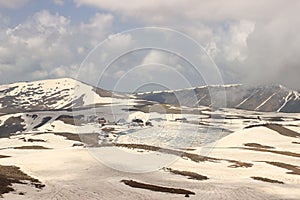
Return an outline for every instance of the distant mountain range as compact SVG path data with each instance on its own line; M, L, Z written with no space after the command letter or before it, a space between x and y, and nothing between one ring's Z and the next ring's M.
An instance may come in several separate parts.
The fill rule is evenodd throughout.
M37 110L60 110L85 107L93 105L99 105L112 103L117 99L140 99L162 103L192 107L203 106L212 106L211 97L216 98L220 92L225 91L226 97L226 107L233 108L257 111L280 112L300 112L300 94L296 91L291 90L283 86L279 85L252 87L241 85L208 86L170 91L157 91L133 94L124 94L112 92L91 86L76 80L67 78L61 79L54 79L29 82L23 82L5 85L0 86L0 113L10 113Z
M194 107L201 106L212 106L212 102L218 102L222 96L217 94L223 94L224 99L227 107L247 110L269 112L293 112L295 113L300 112L300 94L296 91L291 90L281 85L263 86L251 87L242 85L237 85L208 86L185 89L173 91L157 91L135 94L140 98L147 100L155 101L168 104L179 104L182 106ZM214 101L210 100L213 96Z

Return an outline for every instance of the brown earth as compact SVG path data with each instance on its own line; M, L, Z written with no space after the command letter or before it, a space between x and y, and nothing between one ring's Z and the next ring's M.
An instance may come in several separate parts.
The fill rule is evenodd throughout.
M282 155L294 157L300 158L300 154L298 153L291 152L289 151L284 151L272 150L260 148L247 148L243 147L238 149L249 150L256 151L265 152L277 154Z
M179 194L183 194L187 196L190 195L195 195L195 193L191 191L183 189L173 188L166 187L143 183L131 180L121 180L122 183L131 187L136 188L145 189L153 191L168 193Z
M297 142L293 141L292 144L300 144L300 142Z
M271 165L286 169L290 170L290 172L287 172L287 174L300 175L300 167L298 166L293 165L280 162L263 161L262 161L263 162L264 162Z
M251 177L252 179L265 182L273 183L284 184L284 182L272 179L260 177Z
M206 176L201 175L197 173L188 171L182 171L176 170L169 168L164 168L162 169L173 174L185 176L190 178L188 179L201 180L208 180L208 177Z
M68 124L78 126L82 125L83 122L84 124L84 120L81 119L81 116L72 116L66 115L62 115L57 118L55 119L58 120L59 120L65 123L66 124Z
M142 144L127 144L115 143L114 146L121 147L129 148L134 149L141 149L150 151L154 151L169 154L179 156L183 158L188 158L193 161L196 162L206 162L204 161L213 162L217 162L226 161L230 163L232 163L234 164L227 167L230 167L236 168L240 167L244 167L249 168L247 167L251 167L254 165L251 163L247 163L245 162L228 159L222 159L204 156L199 155L197 154L193 154L182 151L175 150L157 147L155 146L146 145Z
M7 158L11 156L0 155L0 158Z
M274 147L265 145L263 145L256 143L248 143L244 144L244 146L258 148L270 149L274 149Z
M263 145L256 143L248 143L244 144L244 146L249 147L259 148L268 149L275 149L275 147L267 146L268 145Z
M52 149L50 148L49 148L37 145L33 145L31 146L26 146L14 147L14 149L18 149L31 150L41 150Z
M274 131L275 131L284 136L292 137L296 138L300 138L300 134L299 133L282 126L282 125L270 123L266 123L268 124L258 124L250 125L244 128L250 128L264 126L262 127L266 127Z
M41 182L37 179L31 177L26 174L19 169L21 168L14 166L4 166L0 165L0 197L2 197L2 194L8 193L9 192L14 191L12 184L29 184L26 182L28 182L33 186L39 189L41 189L46 185L41 184Z

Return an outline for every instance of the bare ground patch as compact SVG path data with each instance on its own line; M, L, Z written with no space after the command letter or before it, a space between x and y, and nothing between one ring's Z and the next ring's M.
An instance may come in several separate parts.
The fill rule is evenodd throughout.
M66 124L68 124L78 126L82 125L83 122L84 124L84 120L82 120L83 115L82 117L82 115L74 116L64 115L62 115L57 118L55 119L58 120L59 120L65 123Z
M188 151L195 151L197 149L191 148L179 148L179 150Z
M65 133L47 132L47 134L53 134L55 135L64 137L68 140L70 140L78 142L82 142L90 146L93 146L98 145L98 135L100 134L94 133L90 133L78 134L65 132ZM45 133L36 133L36 135L40 135Z
M11 156L1 155L0 154L0 158L7 158Z
M12 184L30 184L35 187L39 189L41 189L46 185L41 184L41 182L37 179L31 177L26 174L19 169L21 168L14 166L4 166L0 165L0 196L1 198L3 193L4 194L9 192L14 191L14 188L12 186Z
M288 156L300 158L300 154L298 153L296 153L288 151L284 151L274 150L259 148L248 148L242 147L238 149L240 149L249 150L263 152L273 153L276 154Z
M113 127L106 127L102 128L102 131L113 133L114 130L115 132L115 128Z
M27 141L25 137L20 137L19 140L21 140L25 142L45 142L47 141L42 139L38 139L28 138Z
M81 142L80 137L78 134L68 133L52 133L55 135L62 136L69 140L71 140Z
M270 123L266 123L268 124L258 124L250 125L244 128L250 128L264 126L262 127L266 127L272 130L277 132L282 135L285 136L291 137L298 138L300 137L300 134L299 133L287 128L282 126L282 125Z
M124 184L134 188L144 189L152 191L168 193L177 194L181 194L186 195L187 198L190 195L195 195L195 193L191 191L183 189L175 188L166 187L162 186L155 185L143 183L131 180L121 180L122 184L123 182Z
M50 134L59 135L57 136L62 136L69 140L78 141L80 142L80 138L78 134L68 133L60 133L49 132L45 133L35 133L35 135Z
M48 150L52 148L48 148L43 146L35 145L31 145L33 146L27 146L13 147L13 149L19 149L22 150L20 149L27 150Z
M282 135L286 136L291 137L299 138L300 136L300 134L294 131L289 129L277 124L267 124L266 127L279 133Z
M254 176L255 177L251 177L252 179L265 182L271 183L284 184L284 182L272 179L262 177L258 177Z
M289 170L291 171L285 173L288 173L286 174L300 175L300 167L298 166L293 165L285 163L279 162L265 161L261 161L271 165L282 168Z
M164 168L162 169L173 174L180 175L188 177L188 179L199 180L207 180L210 179L206 176L201 175L197 173L188 171L182 171L176 170L169 168Z
M300 142L297 142L293 141L292 144L300 144Z
M252 167L254 165L252 163L248 163L239 161L230 160L226 160L226 161L234 163L235 164L233 164L227 167L233 168L237 168L241 167L246 168Z
M44 117L41 122L34 127L34 129L36 129L44 125L49 122L52 118L53 117Z
M248 143L244 144L244 146L258 148L271 149L275 149L275 148L271 146L263 145L256 143Z
M112 92L110 91L105 90L98 88L95 87L93 90L95 91L95 94L96 92L99 96L104 97L113 97L114 96Z
M34 139L30 138L25 142L47 142L45 140L41 139Z
M141 149L150 151L154 151L164 153L178 156L183 158L187 158L195 162L206 162L204 161L213 162L217 162L226 161L230 163L232 163L232 165L228 166L233 168L244 167L249 168L247 167L251 167L254 165L251 163L247 163L245 162L228 159L222 159L204 156L196 154L189 153L182 151L175 150L169 149L153 146L141 144L127 144L115 143L114 146L121 147L129 148L134 149Z
M20 118L22 117L20 116L16 117L9 117L0 127L0 138L3 138L8 137L13 133L15 133L19 131L23 131L25 130L24 119Z

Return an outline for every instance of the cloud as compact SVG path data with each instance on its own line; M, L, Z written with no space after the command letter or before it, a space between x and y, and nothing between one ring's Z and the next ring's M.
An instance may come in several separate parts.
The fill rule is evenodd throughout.
M122 54L127 52L127 49L131 49L133 43L134 43L130 34L111 34L106 37L106 39L93 45L95 48L91 49L88 53L86 57L82 61L81 67L78 71L78 75L77 78L83 81L92 85L97 85L100 78L106 80L97 86L102 87L112 89L113 85L112 81L116 81L121 75L124 66L131 66L132 60L128 60L126 56L123 58ZM112 62L114 60L117 62Z
M168 55L167 53L159 51L151 50L144 58L142 64L146 64L161 63L161 64L173 66L178 63L178 57L174 55Z
M244 68L244 72L247 73L246 79L249 83L253 83L257 81L267 84L273 83L275 82L283 84L296 89L300 89L298 76L300 73L300 69L299 65L300 61L299 55L300 51L300 35L298 34L300 31L300 20L292 13L284 18L279 18L267 24L261 23L257 24L257 29L248 37L248 57L245 62Z
M225 42L221 45L222 47L222 54L223 52L225 58L229 61L233 61L237 59L237 60L242 61L246 59L247 57L247 47L248 49L247 43L247 39L252 32L254 31L255 27L255 23L251 21L242 20L235 24L231 25L229 29L225 34L222 39Z
M299 15L300 1L293 1L290 4L283 0L273 1L274 0L252 1L237 0L221 1L217 0L207 1L190 0L190 1L181 0L159 1L161 0L148 1L130 0L125 2L121 2L116 0L104 0L100 1L92 0L73 0L79 6L87 6L100 8L112 13L121 17L124 23L135 22L143 26L166 26L186 33L194 38L205 47L208 52L214 59L220 69L226 83L235 82L241 82L253 84L263 84L280 83L300 90L300 86L297 75L300 74L299 60L300 48L300 19Z
M10 1L4 0L0 0L0 7L9 8L17 8L21 7L27 3L29 1L27 0L8 0Z
M293 5L287 5L285 0L277 0L275 4L273 0L256 1L236 0L223 1L217 0L207 1L191 0L187 2L186 0L178 0L162 1L158 0L148 1L131 0L122 2L115 0L104 0L100 1L96 0L73 0L79 6L92 6L118 13L127 17L131 17L136 20L155 23L169 23L174 24L183 21L196 23L192 20L210 21L208 22L215 21L231 20L242 19L257 20L266 19L272 19L274 10L281 10L282 8L293 7Z
M79 29L80 33L85 34L83 35L89 37L87 38L81 38L82 40L86 40L91 43L90 44L90 45L95 46L100 42L102 42L101 39L104 40L103 35L108 36L108 32L109 34L111 31L114 18L113 15L109 14L106 14L96 13L89 21L88 23L82 23L79 25Z
M86 23L76 24L72 24L70 19L61 15L51 13L45 9L36 13L23 23L11 28L4 28L0 29L1 42L0 51L0 73L2 83L19 81L24 80L31 80L70 76L75 76L80 64L83 60L94 44L99 43L107 37L111 31L113 21L113 17L108 14L101 14L97 13Z
M172 28L190 36L200 43L218 66L223 77L225 83L234 83L265 84L280 83L293 88L300 89L298 74L300 74L299 60L300 48L300 20L298 12L300 8L300 1L293 1L289 3L283 0L275 1L271 0L255 1L237 0L219 1L178 0L162 1L158 0L148 1L130 0L126 1L108 0L73 0L77 7L73 9L69 17L45 9L31 14L22 22L14 27L8 23L12 20L0 13L0 67L1 83L18 81L67 76L75 76L80 64L92 49L106 38L108 42L105 47L105 51L99 51L91 60L96 62L86 63L83 70L85 74L84 81L96 82L100 75L92 70L102 71L106 65L97 64L97 60L102 61L111 56L119 57L118 52L135 46L140 38L136 38L130 34L111 34L116 30L139 26L160 26ZM150 62L156 62L170 66L175 70L186 75L193 82L194 76L188 65L176 56L155 51L145 51L137 53L136 52L118 59L104 74L108 83L104 86L108 88L131 68L142 64L149 66L139 70L148 70L147 74L155 80L155 74L161 69L162 73L171 69L153 66L153 70L149 70ZM19 8L26 4L29 0L0 1L0 6L6 9ZM90 11L88 19L81 21L73 16L82 10ZM60 0L53 0L58 5L66 6L67 2ZM152 42L156 45L165 41L156 41L153 36ZM193 55L194 51L186 47L185 51ZM172 77L166 76L166 81L175 81ZM99 9L103 12L95 12Z
M64 4L64 0L54 0L54 4L61 6L65 5Z
M141 87L148 85L159 85L163 88L175 89L195 86L199 86L200 81L203 85L204 80L199 72L204 72L204 68L198 71L185 60L177 55L163 50L151 49L145 48L147 49L140 49L136 50L117 58L114 62L109 65L105 71L105 73L100 76L101 80L98 86L112 90L132 92ZM100 58L94 61L92 66L101 66ZM97 51L94 55L101 55L101 53ZM94 68L94 74L100 70ZM131 42L131 46L128 48L132 47L133 42Z

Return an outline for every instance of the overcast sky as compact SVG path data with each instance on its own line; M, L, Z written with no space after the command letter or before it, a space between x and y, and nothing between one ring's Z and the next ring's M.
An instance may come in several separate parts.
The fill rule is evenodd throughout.
M224 1L209 0L205 1L199 0L154 0L150 1L142 0L46 0L42 1L34 0L0 0L0 84L60 77L73 77L107 89L116 89L126 91L135 90L143 85L151 83L161 85L171 89L224 82L226 84L236 83L259 84L282 84L291 88L300 90L300 0L253 0L230 0ZM176 36L174 32L163 29L162 34L153 36L129 30L143 27L162 27L171 29L187 35L186 37ZM193 48L189 41L184 40L189 37L200 45L198 50ZM191 62L192 55L202 58L206 55L205 61ZM118 59L109 65L105 65L111 55ZM149 48L152 44L156 47L164 46L163 50ZM183 52L174 52L173 48L179 51L180 47ZM137 47L148 47L137 51ZM116 34L124 31L128 31L121 34ZM125 56L121 53L128 52ZM210 58L212 63L207 63Z

